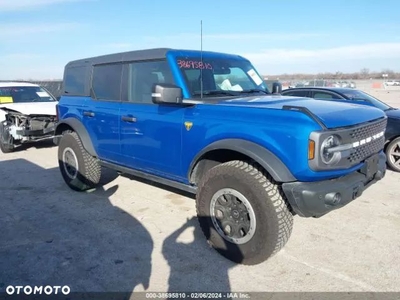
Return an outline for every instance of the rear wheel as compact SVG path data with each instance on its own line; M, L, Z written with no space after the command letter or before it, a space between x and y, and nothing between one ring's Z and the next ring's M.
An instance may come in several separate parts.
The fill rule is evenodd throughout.
M400 137L397 138L390 142L386 149L387 162L389 166L393 171L400 172Z
M71 189L78 191L82 191L96 187L100 180L101 176L101 166L96 158L92 156L85 150L81 141L76 132L68 132L63 135L59 143L58 154L59 167L64 180Z
M197 198L197 213L202 230L211 246L225 257L235 262L248 265L252 265L260 263L277 253L286 243L291 235L293 223L293 217L286 204L279 188L267 174L257 167L241 161L231 161L217 166L209 170L199 184Z

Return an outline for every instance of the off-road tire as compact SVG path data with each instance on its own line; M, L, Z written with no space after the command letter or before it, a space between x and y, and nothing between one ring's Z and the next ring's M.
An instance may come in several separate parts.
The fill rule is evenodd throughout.
M65 132L60 141L58 149L58 155L59 167L63 178L67 185L72 189L76 191L84 191L90 189L95 188L99 182L101 177L101 166L99 163L98 159L92 156L85 150L81 141L77 133L75 132ZM77 159L78 163L78 173L76 177L72 179L68 176L64 166L63 153L66 148L70 148L74 153Z
M8 144L4 142L3 137L3 132L4 128L3 124L0 123L0 149L4 154L10 153L14 151L14 145L12 144ZM12 137L11 138L12 140Z
M207 172L200 181L196 198L196 204L197 214L201 228L210 245L222 255L228 259L234 262L246 265L253 265L261 263L271 257L284 247L288 240L291 234L293 225L293 216L289 209L279 186L275 184L270 176L258 166L249 164L245 162L236 160L221 164L214 167ZM211 199L216 192L225 188L230 188L239 192L245 196L250 203L256 217L256 229L252 238L247 242L243 244L232 243L223 238L218 232L212 223L210 207Z
M400 137L398 137L396 138L390 142L386 148L387 164L391 170L396 172L400 172L400 166L394 164L391 157L390 152L394 150L400 142ZM400 153L399 154L400 156Z

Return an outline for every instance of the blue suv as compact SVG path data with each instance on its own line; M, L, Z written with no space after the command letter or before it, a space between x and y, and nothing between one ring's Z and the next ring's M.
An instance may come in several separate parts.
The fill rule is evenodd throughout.
M159 48L119 53L71 61L65 67L63 82L64 90L58 105L58 124L56 129L59 167L66 184L74 190L81 191L93 188L99 183L103 167L146 178L159 183L193 193L195 197L199 223L208 241L221 254L234 262L251 265L261 263L279 251L287 242L292 232L293 216L320 217L333 210L342 207L361 195L364 190L385 176L386 157L383 151L387 118L381 110L371 107L356 106L343 103L323 103L307 98L280 96L280 84L274 84L272 93L249 60L237 55L210 52Z

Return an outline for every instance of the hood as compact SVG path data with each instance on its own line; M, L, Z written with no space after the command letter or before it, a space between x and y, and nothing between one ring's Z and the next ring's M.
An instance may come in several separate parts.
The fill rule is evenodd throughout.
M56 115L56 105L59 103L56 101L52 102L41 102L19 103L10 103L0 104L0 109L5 108L19 112L26 115Z
M255 107L277 109L282 109L284 105L305 107L320 119L327 128L335 128L355 125L380 118L385 117L385 113L381 110L374 107L364 105L338 102L332 101L323 101L310 98L303 98L287 96L273 95L265 95L267 96L250 97L230 99L218 103L222 105L241 105L249 107Z
M400 109L394 108L393 109L387 110L385 112L386 114L389 118L400 119Z

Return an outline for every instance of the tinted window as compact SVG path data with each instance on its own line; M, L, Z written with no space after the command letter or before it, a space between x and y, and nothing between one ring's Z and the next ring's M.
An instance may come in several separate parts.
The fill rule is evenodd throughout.
M85 66L81 66L83 67L70 67L66 69L64 81L64 90L65 94L70 95L84 95L85 93L85 79L87 67Z
M324 99L322 100L328 99L326 100L339 99L343 99L337 95L332 93L316 91L314 94L313 98L320 99Z
M122 100L131 102L152 104L152 93L154 84L162 83L175 84L172 73L167 62L168 61L150 61L148 62L138 62L126 64L124 68L124 80L122 88Z
M288 92L284 91L283 93L282 91L282 95L288 96L303 97L308 97L308 91L292 91Z
M92 84L92 86L96 99L103 100L117 100L117 101L121 99L120 94L121 88L122 64L111 64L109 65L102 65L94 66Z

